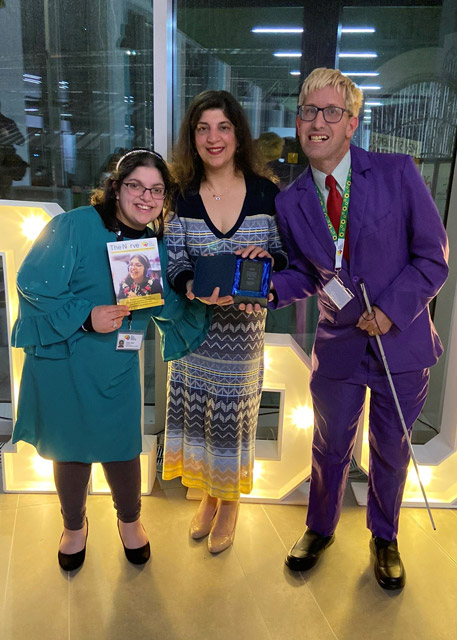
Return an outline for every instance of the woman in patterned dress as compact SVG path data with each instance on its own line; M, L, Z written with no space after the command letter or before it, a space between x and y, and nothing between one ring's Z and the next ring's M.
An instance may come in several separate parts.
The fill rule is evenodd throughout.
M219 297L217 287L209 298L199 298L212 314L211 326L203 344L191 354L173 362L170 368L163 478L170 479L181 476L185 486L204 490L204 496L191 523L190 534L195 540L209 534L208 549L214 553L224 550L232 544L237 519L240 494L252 491L256 426L263 380L263 353L266 310L257 305L234 305L232 296ZM169 256L168 278L173 288L191 300L195 298L192 290L195 261L201 254L242 253L251 257L271 256L276 270L287 265L276 226L274 200L279 189L264 176L256 154L246 117L241 107L230 93L223 91L205 91L194 99L184 117L176 150L174 169L180 189L166 233Z

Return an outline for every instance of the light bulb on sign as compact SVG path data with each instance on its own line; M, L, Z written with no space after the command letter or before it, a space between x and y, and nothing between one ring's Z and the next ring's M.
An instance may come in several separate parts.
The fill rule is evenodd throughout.
M38 455L35 455L32 460L32 465L36 473L41 477L45 477L52 476L53 470L53 464L51 460L45 459Z
M418 466L421 481L424 487L427 487L430 483L432 479L432 467L428 466ZM413 465L411 464L408 472L409 480L415 487L419 488L419 483L416 472Z
M314 419L313 410L310 406L306 405L302 405L297 407L293 409L291 417L292 423L299 429L306 430L312 428L314 423Z
M41 215L33 213L23 219L21 226L21 230L23 235L29 240L34 241L38 236L48 221Z
M255 460L254 462L253 475L253 479L254 483L255 483L257 479L261 478L263 474L263 469L262 462Z

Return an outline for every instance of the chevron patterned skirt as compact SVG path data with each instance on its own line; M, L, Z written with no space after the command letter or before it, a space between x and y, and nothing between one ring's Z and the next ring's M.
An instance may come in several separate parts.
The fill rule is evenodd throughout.
M266 309L256 314L247 314L234 307L214 307L212 324L205 340L195 352L171 363L169 369L166 431L164 454L163 478L167 480L181 476L184 486L201 489L215 497L232 500L238 499L241 493L248 494L252 489L256 430L263 379L263 358Z

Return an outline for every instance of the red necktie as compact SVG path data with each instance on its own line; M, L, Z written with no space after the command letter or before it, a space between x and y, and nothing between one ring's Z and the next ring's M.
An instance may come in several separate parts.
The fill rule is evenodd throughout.
M326 187L329 188L329 193L327 201L327 212L336 233L338 234L339 230L341 211L343 199L337 188L337 184L335 178L331 175L327 175L325 182ZM348 228L346 228L345 242L344 247L343 255L346 260L349 260L349 243Z

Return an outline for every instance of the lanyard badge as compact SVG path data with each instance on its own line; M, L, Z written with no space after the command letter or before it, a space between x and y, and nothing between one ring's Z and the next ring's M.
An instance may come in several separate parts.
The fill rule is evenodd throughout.
M322 289L339 310L345 307L354 297L353 293L346 287L338 275L342 265L344 247L347 224L351 179L351 169L349 169L343 196L343 200L338 233L336 232L328 215L326 206L322 194L317 185L315 185L326 221L335 246L335 275Z
M343 309L354 297L354 295L349 289L345 287L338 274L336 274L322 289L339 310Z
M136 351L140 350L143 342L144 336L144 331L131 331L125 332L119 331L117 335L116 344L116 350L125 351Z

